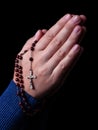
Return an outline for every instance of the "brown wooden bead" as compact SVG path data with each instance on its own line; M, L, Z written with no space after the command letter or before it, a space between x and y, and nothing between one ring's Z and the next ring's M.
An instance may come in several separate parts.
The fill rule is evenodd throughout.
M32 108L30 103L29 105L29 101L28 103L27 98L24 90L25 86L24 86L23 71L22 63L23 55L29 50L24 50L24 52L22 53L17 55L15 61L15 68L14 68L16 79L15 77L16 84L18 87L17 92L17 96L19 96L20 102L19 100L19 105L24 113L26 113L26 115L31 116L33 116L31 115L35 112L32 113ZM34 52L34 48L37 42L38 41L34 41L30 49L32 53L33 50ZM34 61L33 60L32 55L29 59L30 62ZM30 67L31 72L33 72L31 68Z
M33 58L31 57L28 59L31 61L33 61Z
M34 47L31 47L31 51L34 51Z

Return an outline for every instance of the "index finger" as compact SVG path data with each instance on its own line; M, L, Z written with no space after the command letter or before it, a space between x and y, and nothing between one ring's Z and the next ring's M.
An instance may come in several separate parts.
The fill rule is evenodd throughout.
M63 27L72 16L70 15L72 14L67 14L65 15L61 18L61 19L56 22L57 23L53 25L47 32L40 40L40 42L36 45L36 49L39 50L44 50L48 44L56 35Z

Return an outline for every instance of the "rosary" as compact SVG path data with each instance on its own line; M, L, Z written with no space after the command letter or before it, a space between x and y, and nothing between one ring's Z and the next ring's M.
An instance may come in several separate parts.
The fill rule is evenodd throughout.
M27 50L24 51L24 52L17 55L15 62L15 73L16 79L15 80L18 86L20 86L22 89L24 87L24 83L22 73L23 75L23 69L21 61L23 60L23 55L27 52L29 51ZM26 76L28 77L26 78L30 80L30 89L34 89L34 88L32 80L37 78L37 76L33 75L32 64L33 60L32 55L32 51L34 51L34 48L37 42L38 41L34 41L32 44L32 45L30 49L31 51L29 60L30 62L29 76Z
M22 64L23 56L27 51L28 53L28 50L26 50L22 53L18 54L15 60L15 67L14 69L16 78L15 79L17 87L18 87L17 92L17 96L19 96L20 102L19 100L19 104L23 111L24 112L28 115L32 115L32 108L30 104L28 103L26 95L24 91L24 86L25 88L24 84L23 73L23 68ZM29 85L30 89L34 89L33 80L34 79L38 78L37 77L36 75L33 75L32 64L33 60L32 53L34 50L35 44L36 46L37 41L34 41L32 44L31 48L30 46L30 51L31 51L29 60L30 62L29 76L27 76L27 79L31 80L30 81L30 87ZM33 113L34 115L34 110ZM36 111L35 112L36 114Z

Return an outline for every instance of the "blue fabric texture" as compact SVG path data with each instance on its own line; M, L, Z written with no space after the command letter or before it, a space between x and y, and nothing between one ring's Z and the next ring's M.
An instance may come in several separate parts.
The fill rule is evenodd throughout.
M21 109L19 105L19 99L16 93L17 93L16 90L17 92L17 87L13 80L9 83L9 85L8 86L2 95L1 94L0 101L0 130L20 130L25 129L21 127L25 126L25 123L27 119ZM37 102L37 100L29 95L29 94L26 93L26 95L30 104L32 105L32 110L33 108Z

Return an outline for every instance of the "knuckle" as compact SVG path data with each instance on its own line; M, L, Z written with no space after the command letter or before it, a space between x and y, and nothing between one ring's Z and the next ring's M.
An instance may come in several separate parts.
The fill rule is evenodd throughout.
M45 35L48 40L51 41L49 40L53 39L54 35L55 37L54 33L48 32L49 33L45 33L47 34Z
M42 67L44 68L40 68L38 71L38 74L41 76L47 76L48 72L48 68L46 67Z
M60 50L58 52L58 56L61 58L65 56L66 53L64 51Z
M59 47L60 46L61 46L62 41L60 39L56 38L55 38L53 42L53 44Z

